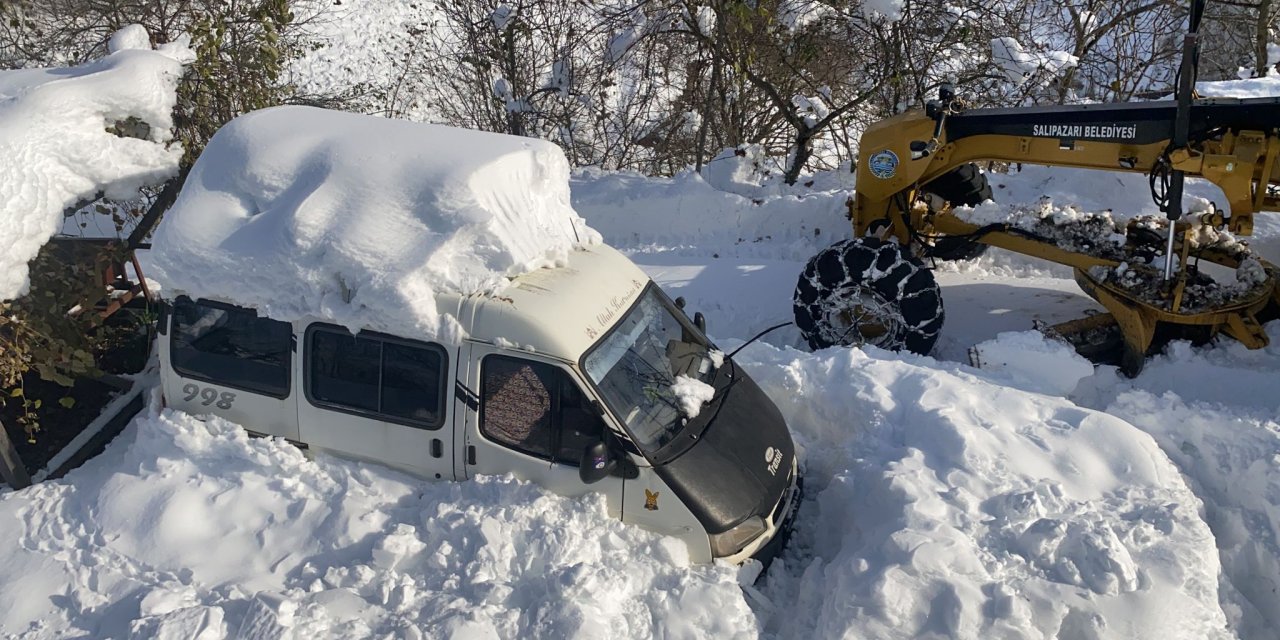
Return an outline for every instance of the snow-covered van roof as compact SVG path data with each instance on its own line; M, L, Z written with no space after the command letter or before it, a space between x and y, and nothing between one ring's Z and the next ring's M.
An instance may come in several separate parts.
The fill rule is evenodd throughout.
M234 119L215 135L191 171L180 196L159 227L154 238L150 273L161 283L164 296L214 299L256 309L264 315L286 321L312 317L329 319L355 330L363 328L445 342L457 342L467 335L449 303L438 296L501 295L516 276L545 267L566 265L574 248L599 244L601 238L572 209L569 202L569 165L559 148L546 141L289 105L256 112Z

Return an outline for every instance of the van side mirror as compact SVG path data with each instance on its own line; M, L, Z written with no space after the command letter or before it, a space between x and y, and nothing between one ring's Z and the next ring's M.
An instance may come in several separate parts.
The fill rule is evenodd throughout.
M585 447L579 466L579 476L583 483L592 484L601 480L610 475L617 466L617 462L607 444L602 441L597 441Z

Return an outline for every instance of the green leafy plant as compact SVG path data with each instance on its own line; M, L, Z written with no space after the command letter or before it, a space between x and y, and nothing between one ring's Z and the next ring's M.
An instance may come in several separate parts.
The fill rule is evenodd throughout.
M229 120L245 112L282 103L292 89L280 79L287 62L303 50L302 40L290 31L295 19L288 0L143 0L127 3L78 0L45 4L0 0L0 13L7 27L0 27L0 63L13 56L16 63L55 66L100 55L102 45L115 30L130 24L143 24L154 43L172 42L187 33L197 57L186 69L178 91L174 136L184 147L183 168L190 166L216 131ZM0 302L0 403L22 401L19 422L32 440L40 429L41 399L27 397L23 380L29 373L69 389L77 378L100 375L95 359L110 345L123 344L122 334L137 334L137 326L103 326L95 305L107 295L102 276L103 265L122 263L126 257L122 244L56 243L47 244L30 266L31 285L28 293L19 299ZM147 199L126 203L106 201L98 197L79 204L67 212L76 219L71 226L99 232L113 230L123 238L142 220ZM125 137L147 137L151 129L145 123L133 118L106 124L107 131ZM137 322L154 323L154 312L136 315ZM76 401L69 394L59 401L65 409L74 406Z

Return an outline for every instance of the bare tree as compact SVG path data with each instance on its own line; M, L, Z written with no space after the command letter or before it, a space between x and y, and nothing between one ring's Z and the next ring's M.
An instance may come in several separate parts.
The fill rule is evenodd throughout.
M1206 46L1202 47L1202 76L1208 79L1235 78L1242 69L1251 77L1263 77L1274 71L1275 67L1272 53L1274 32L1280 19L1280 7L1272 0L1218 0L1208 5L1203 29Z

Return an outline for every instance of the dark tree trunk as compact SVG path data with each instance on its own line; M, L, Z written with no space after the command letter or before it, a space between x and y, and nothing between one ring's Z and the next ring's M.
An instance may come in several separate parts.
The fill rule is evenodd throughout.
M1265 77L1269 71L1268 45L1269 39L1269 16L1272 0L1260 0L1258 7L1258 14L1256 24L1255 47L1256 65L1254 77Z
M800 174L812 155L812 141L815 130L806 128L797 132L790 165L785 169L784 178L786 184L793 185L797 183Z
M0 423L0 473L6 483L15 490L26 488L32 484L29 476L22 461L14 448L2 423Z

